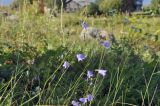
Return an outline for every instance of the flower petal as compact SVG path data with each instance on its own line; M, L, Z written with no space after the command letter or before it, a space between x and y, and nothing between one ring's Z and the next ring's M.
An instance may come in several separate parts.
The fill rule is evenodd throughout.
M74 106L80 106L79 102L74 101L73 100L71 104Z
M83 54L77 54L77 56L76 56L78 60L79 61L77 62L82 61L87 57Z
M87 98L80 98L79 101L83 103L83 104L87 103Z
M88 70L87 73L87 77L89 78L93 77L93 71Z
M69 62L65 61L63 65L63 66L65 69L69 68L70 64Z
M106 74L107 70L104 70L100 69L99 68L98 73L104 77L105 75L106 77Z
M108 49L109 47L110 49L110 43L106 41L102 42L101 43L104 47Z
M94 95L88 94L87 97L88 101L92 101L94 97L92 96Z

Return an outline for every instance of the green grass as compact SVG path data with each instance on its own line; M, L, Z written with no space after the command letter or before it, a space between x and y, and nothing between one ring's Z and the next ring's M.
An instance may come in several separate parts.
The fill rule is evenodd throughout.
M145 105L149 106L154 105L160 105L160 87L159 83L160 79L160 66L159 62L160 58L160 17L154 17L134 16L129 17L126 15L115 15L111 17L95 17L97 18L89 17L89 18L75 14L62 14L62 20L60 16L51 18L49 15L37 15L34 7L27 8L29 9L23 8L19 14L19 21L10 21L2 17L0 23L0 81L1 79L0 88L0 105L18 105L22 106L29 105L70 105L72 100L79 100L79 98L84 97L89 94L93 94L94 98L92 102L85 104L92 106L134 106ZM109 33L113 33L116 38L116 42L111 43L111 47L108 49L104 48L97 40L84 41L80 40L79 36L82 28L79 22L81 20L85 20L90 26L104 29ZM77 61L76 56L79 53L84 53L87 57L84 61L80 62ZM103 77L97 73L96 69L104 69L108 70L107 75ZM94 78L87 80L87 70L94 70ZM68 61L71 65L67 70L62 67L64 61ZM126 18L130 23L124 23ZM34 59L34 64L31 63Z

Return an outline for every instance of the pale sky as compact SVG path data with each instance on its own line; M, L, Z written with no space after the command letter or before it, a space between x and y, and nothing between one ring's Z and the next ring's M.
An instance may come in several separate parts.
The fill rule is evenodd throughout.
M152 0L143 0L144 5L149 5L151 1Z
M11 4L14 0L0 0L0 5L7 5ZM152 0L143 0L144 5L146 5L150 4L150 1ZM88 1L93 1L93 2L97 0L90 0ZM82 1L80 0L74 0L77 1ZM86 1L87 1L88 0L86 0Z
M8 5L12 3L14 1L12 0L0 0L0 5Z

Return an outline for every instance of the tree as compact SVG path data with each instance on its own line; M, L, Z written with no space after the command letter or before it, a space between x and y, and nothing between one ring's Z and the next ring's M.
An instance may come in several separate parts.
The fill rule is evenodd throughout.
M160 14L160 0L152 0L151 3L151 7L153 10L155 14Z
M127 12L129 12L129 13L136 10L136 3L135 5L136 0L98 0L96 1L99 5L100 10L104 13L108 13L110 11Z
M97 4L93 3L91 3L91 4L87 6L87 9L86 14L89 15L96 15L100 14L99 7Z
M99 4L100 11L104 12L102 13L107 13L113 10L120 11L121 10L122 0L101 0L96 2L100 3Z
M74 0L61 0L63 1L59 0L46 0L47 5L50 7L58 6L57 7L58 9L62 9L61 8L63 2L63 9L66 9L67 4L71 2L72 1Z
M122 9L121 7L122 12L127 12L125 11L129 12L132 12L136 10L135 0L122 0Z
M151 2L153 6L159 7L160 3L160 0L152 0Z
M45 4L44 6L44 0L15 0L12 5L13 8L22 7L24 6L24 2L26 4L31 4L32 6L33 2L33 1L37 1L38 5L38 13L43 14L44 14L44 8Z

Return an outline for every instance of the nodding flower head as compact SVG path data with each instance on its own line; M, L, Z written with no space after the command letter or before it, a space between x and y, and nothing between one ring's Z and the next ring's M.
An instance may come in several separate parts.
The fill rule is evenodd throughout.
M71 104L74 106L80 106L79 102L74 101L73 100Z
M92 101L94 98L92 94L88 94L87 97L88 101Z
M110 49L110 43L106 41L101 41L103 42L100 42L104 47L108 49L109 47Z
M84 104L88 103L87 102L87 98L81 98L78 100Z
M98 70L97 70L99 74L103 76L103 77L107 75L106 74L107 70L104 70L100 69Z
M83 28L86 29L89 27L88 24L81 20L80 22Z
M82 61L87 57L83 54L77 54L76 56L78 60L79 61L77 62Z
M65 69L69 68L70 64L69 62L65 61L63 65L63 66Z
M87 77L89 78L93 77L93 71L88 70L87 73Z

